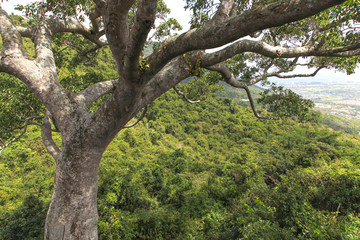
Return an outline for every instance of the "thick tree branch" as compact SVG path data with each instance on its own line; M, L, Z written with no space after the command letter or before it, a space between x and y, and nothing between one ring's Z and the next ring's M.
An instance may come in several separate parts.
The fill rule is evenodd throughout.
M100 140L101 138L110 139L116 135L136 113L153 101L158 97L172 88L178 83L184 79L190 76L189 72L184 68L178 67L185 64L184 60L181 56L168 63L155 77L153 77L145 86L139 86L134 90L133 85L135 84L120 80L115 87L119 87L119 91L115 91L113 95L107 99L107 100L94 114L92 118L97 121L92 121L91 128L96 132L101 133ZM196 56L191 60L196 62ZM106 144L104 141L98 144Z
M29 78L33 85L30 88L51 113L57 123L59 123L60 131L63 131L66 127L66 121L68 120L71 100L71 95L60 84L58 80L54 56L52 46L52 40L53 34L51 26L47 20L45 15L39 9L38 18L38 23L34 32L34 40L36 56L35 62L36 68L32 70L38 75L36 76L32 76L30 75L25 77Z
M32 38L33 34L32 36L32 31L31 29L19 26L16 26L17 30L20 34L23 37Z
M94 11L89 15L89 18L92 26L92 30L95 34L99 33L99 20L97 20L101 17L101 13L99 9L100 8L95 7Z
M231 11L233 8L235 1L233 0L222 0L219 6L217 11L213 17L207 24L213 26L223 22L229 18Z
M31 59L27 57L23 46L22 41L21 35L13 24L8 15L5 11L0 8L0 32L2 36L3 42L3 47L2 52L0 60L0 71L6 72L13 75L17 77L21 80L28 85L28 86L35 94L39 99L43 100L47 99L39 93L45 88L40 90L41 85L36 82L39 81L47 81L41 77L45 74L40 71L37 63ZM51 47L51 43L49 39L43 43L41 42L43 39L43 35L40 33L36 39L37 51L39 56L38 62L41 62L43 59L42 52L43 48L50 45L50 49ZM51 57L43 60L47 60L51 63ZM55 64L53 64L53 69L56 74ZM50 50L50 57L52 54L51 49Z
M141 115L135 122L129 125L124 126L123 128L129 128L133 127L139 123L145 116L147 112L147 106L145 106Z
M188 69L184 67L187 63L185 61L183 57L177 57L171 61L146 84L143 91L144 95L142 101L142 105L147 105L167 91L174 87L174 86L191 75ZM187 62L196 63L197 56L193 54L186 59Z
M73 33L79 34L83 36L90 41L94 43L98 46L100 47L104 46L108 44L106 41L100 39L99 32L95 32L91 31L85 27L79 22L67 20L67 21L56 19L57 20L51 19L47 21L48 26L49 25L52 32L52 35L56 33L68 32Z
M36 27L35 26L34 36L33 40L35 45L35 49L37 61L40 65L53 65L55 68L55 63L52 51L52 30L48 24L47 26L46 17L44 11L40 8L38 11L38 23Z
M131 82L125 81L120 79L116 86L114 87L120 90L114 92L112 96L108 98L104 104L100 106L98 110L93 114L92 119L94 120L89 127L94 131L101 134L98 138L101 139L112 139L126 124L130 120L143 108L167 91L172 88L178 83L184 79L190 76L189 72L184 68L178 67L185 64L183 57L178 57L169 63L154 77L145 85L139 86ZM106 144L107 143L103 141L97 144L101 145ZM196 62L196 56L191 60Z
M41 134L43 141L44 144L47 150L50 154L55 160L57 164L59 160L61 155L61 152L57 145L55 143L52 137L52 133L50 117L50 114L51 113L47 112L44 117L44 120L41 129Z
M138 76L136 76L139 71L139 59L147 38L149 32L154 24L156 16L157 8L157 0L140 0L136 16L135 22L131 30L130 41L128 47L126 51L127 53L126 57L125 64L126 73L132 81L138 81Z
M2 47L1 55L2 57L6 56L19 57L26 56L26 54L22 43L22 39L20 34L17 29L14 25L6 12L1 8L0 9L0 32L2 39L3 46Z
M246 52L250 52L260 54L267 57L274 58L293 58L305 56L346 56L346 54L349 56L359 55L360 43L342 47L330 48L319 48L316 46L292 47L288 47L274 46L268 44L262 41L246 40L242 40L236 43L216 52L204 54L202 58L201 67L207 67L224 61L238 54Z
M335 53L331 56L338 57L349 57L360 56L360 48L355 50L342 52L336 53Z
M92 85L76 94L75 98L74 99L83 104L84 104L86 109L91 106L91 104L101 97L105 95L114 91L115 90L115 86L118 80L108 80L110 81L100 82Z
M252 84L246 82L238 81L234 75L227 67L224 63L219 63L212 66L207 67L207 69L218 72L221 74L224 79L225 82L232 86L236 88L243 88L247 87Z
M174 87L173 88L177 94L183 97L185 101L186 100L188 103L195 104L193 103L198 103L201 101L199 100L194 100L196 101L191 100L187 97L185 93L181 92L176 86Z
M153 76L171 59L189 51L219 47L223 45L239 39L252 33L261 30L282 25L288 23L306 18L318 13L323 10L341 3L345 0L310 0L306 1L290 0L285 0L252 9L238 16L236 16L220 24L213 26L207 26L197 29L193 29L181 35L168 40L155 52L146 59L150 65L149 76Z
M1 58L0 59L0 71L6 72L18 78L28 86L29 88L41 102L45 105L48 110L52 112L56 122L62 122L67 116L69 108L66 107L70 100L65 89L60 85L57 78L57 74L51 42L52 36L51 31L46 23L45 16L41 14L41 9L39 14L38 24L34 30L33 40L35 45L36 59L29 58L24 51L22 42L21 41L21 35L11 21L7 13L0 8L0 32L5 40Z
M154 76L146 85L140 86L133 83L124 81L120 79L115 87L120 89L114 92L112 96L108 98L106 102L96 111L92 118L96 120L91 127L97 132L101 132L103 137L109 138L117 136L116 135L136 113L180 82L191 75L189 71L184 67L179 67L187 64L183 57L179 57L169 62L156 76ZM187 60L192 62L196 62L197 56L192 54ZM111 128L106 127L111 125ZM113 116L110 119L109 116Z
M129 29L128 12L136 0L109 0L104 4L105 1L96 1L97 6L103 17L104 25L108 42L111 50L120 70L121 70L124 63L124 58L126 54L126 49L128 45L129 41Z

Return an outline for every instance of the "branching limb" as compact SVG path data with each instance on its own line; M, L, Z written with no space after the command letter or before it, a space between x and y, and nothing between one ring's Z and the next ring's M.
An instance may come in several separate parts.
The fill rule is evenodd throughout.
M255 77L248 82L248 85L253 85L270 77L285 78L307 77L314 77L321 69L325 68L325 66L321 66L316 69L313 73L303 74L295 74L283 75L284 73L288 73L294 70L294 66L301 66L304 64L297 64L298 59L297 58L293 60L293 62L288 67L279 69L279 70L271 72L268 72L269 68L265 68L264 73L256 77Z
M70 42L65 41L64 44L67 46L55 54L58 54L68 48L74 49L75 51L79 52L80 55L86 58L90 59L93 57L88 56L88 54L96 51L106 45L106 43L101 44L97 44L90 48L85 50L79 49L82 47L77 46L74 44Z
M102 46L98 45L95 45L95 46L80 53L80 55L85 57L90 58L88 55L88 54L96 51L100 49Z
M4 10L0 9L0 31L3 41L3 46L0 59L0 71L6 72L18 78L25 83L40 101L44 104L46 108L55 113L63 111L62 112L61 117L62 119L65 115L63 110L69 109L63 106L69 101L67 93L58 82L57 74L53 52L51 38L52 40L51 30L47 24L44 14L41 14L41 8L39 11L39 16L38 23L33 32L33 39L35 46L36 58L34 59L28 57L23 47L21 34L12 22L8 15ZM62 122L59 116L53 116L57 118L57 122ZM60 109L61 111L55 111Z
M237 88L241 88L245 90L250 103L250 105L255 116L260 119L267 119L267 117L259 115L256 110L254 102L250 91L248 87L249 83L243 82L238 81L234 75L227 67L224 63L220 63L210 67L208 67L209 70L216 71L220 73L224 79L226 83L227 83L232 86Z
M224 63L219 63L212 66L208 67L207 68L207 69L218 72L221 74L224 79L225 82L232 86L236 88L243 88L247 87L253 84L245 83L247 82L238 81L234 75L228 68Z
M223 22L229 18L231 11L233 8L235 1L236 0L222 0L220 4L217 11L213 17L207 24L213 26L222 22Z
M295 74L287 75L283 75L276 73L272 74L271 73L269 77L286 78L284 79L289 78L306 77L312 77L316 76L319 71L324 68L326 67L322 66L320 67L318 67L313 73L305 74Z
M16 26L17 30L20 34L23 37L32 38L33 34L32 36L32 31L31 29L19 26Z
M23 128L27 125L32 125L41 126L41 124L39 124L33 121L34 120L43 118L43 116L33 116L35 117L31 117L24 119L26 120L20 120L22 119L18 120L25 123L25 126L21 127Z
M172 59L187 52L194 50L200 50L219 47L231 42L235 41L252 33L273 27L280 26L284 24L303 19L309 17L337 4L344 2L344 0L301 1L295 0L289 0L285 1L279 1L263 6L254 8L240 15L230 18L223 22L214 26L206 26L196 29L192 29L185 33L167 40L161 47L146 59L150 66L149 77L153 76L162 69L164 65ZM204 67L212 66L236 54L232 54L221 61L214 62L211 64L206 64ZM271 56L277 56L276 53Z
M177 94L183 97L185 101L186 100L188 103L195 104L193 103L198 103L201 101L199 100L194 100L196 101L191 100L187 97L185 93L181 92L176 86L174 87L173 88Z
M334 21L326 25L322 26L319 26L315 29L319 32L323 32L333 28L337 26L341 26L344 22L351 20L353 16L352 16L348 14L348 15L343 16L343 17L336 21Z
M101 16L100 9L96 7L95 7L94 11L90 14L89 18L92 26L92 30L95 34L99 33L99 20L98 20Z
M279 74L291 72L297 65L299 58L297 57L286 67L284 66L280 68L280 69L276 71L270 72L269 71L275 64L274 60L272 60L270 64L264 68L263 74L259 75L260 76L255 77L249 81L249 85L253 85L257 83L270 77L282 76Z
M14 57L19 57L26 56L26 54L22 43L22 39L20 34L16 27L14 25L6 12L1 8L0 9L0 32L2 39L3 46L2 47L1 53L2 57L6 56L6 55Z
M250 104L250 105L255 116L260 119L269 119L265 116L263 116L259 115L257 111L256 110L253 98L252 97L251 93L248 87L246 86L242 88L246 91Z
M139 58L146 41L148 35L155 21L157 8L157 0L140 0L136 16L135 22L131 30L130 41L126 51L127 53L125 63L126 72L132 80L137 80L135 74L139 72Z
M83 103L86 109L91 106L92 103L98 99L106 94L113 92L115 90L115 86L118 80L108 80L110 81L101 82L94 84L83 90L78 93L75 98L78 101Z
M66 90L59 84L56 68L55 59L52 46L52 36L53 38L52 26L48 24L47 18L43 12L45 10L40 8L38 11L38 23L34 31L33 41L35 46L36 57L34 61L30 61L36 66L31 70L27 65L27 72L23 74L25 76L18 77L23 81L24 81L36 96L45 106L49 111L54 113L53 116L56 121L59 125L61 132L65 128L68 115L70 110L69 106L71 100L67 90Z
M140 117L133 123L129 125L124 126L123 128L129 128L133 127L139 123L145 116L147 112L147 107L146 105L143 109L143 111Z
M102 16L104 21L104 25L106 33L106 37L115 59L119 67L124 64L124 60L126 53L126 49L129 43L129 29L128 12L136 0L106 0L108 1L101 0L97 0L96 3Z
M336 53L332 55L335 57L347 57L360 56L360 49L355 49L357 50L354 50L342 52Z
M307 56L355 56L360 54L360 43L342 47L328 48L324 49L317 46L289 47L273 46L261 41L246 40L242 40L219 51L211 53L204 54L201 63L201 67L208 67L223 61L236 55L242 53L246 52L250 52L260 54L267 57L274 58L293 58Z
M47 25L51 27L52 34L64 32L67 32L79 34L95 44L100 47L104 46L108 44L107 41L102 40L99 38L103 35L99 35L99 31L95 32L91 31L85 27L79 22L67 20L67 21L56 19L57 20L51 19L47 20Z
M268 73L268 72L263 73L263 74L258 76L254 78L249 81L249 85L253 85L270 77L285 78L307 77L313 77L322 69L326 67L322 66L320 67L318 67L313 73L305 74L297 74L283 75L284 73L288 73L292 70L288 69L281 69L277 71Z
M61 154L61 152L57 145L55 143L52 137L51 121L51 117L49 112L47 112L44 117L43 123L41 127L41 135L45 146L50 155L54 158L57 164L60 158Z
M185 67L178 67L186 64L183 57L178 57L168 63L165 67L148 82L144 89L144 97L142 98L143 102L142 104L143 106L147 105L153 101L158 97L175 86L180 82L190 76L189 70ZM191 62L196 64L196 55L192 56L189 56ZM153 94L146 94L150 92Z
M0 153L7 147L21 138L26 132L29 125L40 125L34 122L33 121L33 120L38 119L44 118L41 116L34 116L32 117L26 118L27 119L23 120L24 122L24 126L22 126L15 129L23 129L21 133L14 137L9 141L7 143L1 139L0 140L1 145L0 148Z
M8 142L6 144L2 139L1 141L1 145L3 146L0 146L0 155L2 151L7 147L18 140L26 133L28 125L25 125L25 126L22 132L13 138Z

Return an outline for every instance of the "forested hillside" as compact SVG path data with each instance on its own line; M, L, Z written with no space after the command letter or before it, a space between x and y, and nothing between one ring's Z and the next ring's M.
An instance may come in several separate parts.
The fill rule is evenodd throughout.
M360 121L352 119L347 119L336 114L330 114L326 112L320 110L318 113L314 111L312 112L316 117L317 121L324 124L337 131L341 131L355 135L360 135ZM218 92L218 95L222 97L228 97L232 99L234 103L243 106L249 106L249 102L246 95L246 92L238 89L235 89L225 84L221 91ZM263 90L256 86L254 87L250 87L254 100L259 99L261 94ZM258 104L255 100L256 107L261 109L262 105ZM315 109L319 110L318 109L315 105ZM305 98L307 96L302 96ZM316 80L316 77L313 79Z
M324 120L314 113L310 121L300 123L289 119L263 120L255 118L246 101L241 101L246 97L233 90L226 89L224 93L203 95L199 104L188 104L172 90L150 104L145 118L134 127L121 131L104 153L100 166L98 182L99 239L207 239L360 239L360 137L332 130L328 126L320 124ZM54 185L55 161L44 148L39 127L29 126L26 134L0 153L0 240L42 239L45 219ZM89 41L68 33L61 33L54 37L53 48L59 81L66 89L78 92L93 84L118 77L115 63L108 48L81 55L92 46ZM22 127L28 118L41 125L45 110L43 105L32 95L26 86L12 76L2 74L0 84L0 138L7 141L23 131ZM203 78L197 83L183 87L191 98L216 90L219 79L211 75L215 79ZM26 27L33 25L35 21L12 15L12 19L16 24ZM35 57L33 43L25 38L24 45L30 57ZM329 125L354 132L354 126L340 126L337 120L329 120ZM96 111L98 106L108 96L104 97L90 107L89 111ZM55 141L61 146L60 133L54 133ZM144 71L148 67L146 61L141 61ZM254 95L258 94L257 89L252 89ZM265 110L259 109L260 113L266 114Z
M321 239L359 239L360 223L360 139L352 135L334 131L316 122L298 123L291 120L260 120L255 118L249 108L238 106L231 99L212 96L197 104L188 104L173 92L163 96L150 106L146 118L133 128L127 129L118 136L104 153L99 172L99 189L98 194L100 239ZM44 148L41 139L39 129L32 127L26 136L3 151L0 156L0 239L41 239L46 213L51 196L55 164Z

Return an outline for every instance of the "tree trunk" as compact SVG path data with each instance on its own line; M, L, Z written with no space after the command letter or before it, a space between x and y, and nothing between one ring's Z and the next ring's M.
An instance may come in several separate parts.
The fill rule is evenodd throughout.
M53 194L46 220L45 227L45 231L44 240L60 240L64 239L69 240L75 239L94 240L98 239L97 226L98 222L97 201L97 191L98 187L97 182L98 167L103 153L105 149L97 149L92 146L77 143L66 150L63 149L62 155L57 164L57 168L55 174L55 185Z

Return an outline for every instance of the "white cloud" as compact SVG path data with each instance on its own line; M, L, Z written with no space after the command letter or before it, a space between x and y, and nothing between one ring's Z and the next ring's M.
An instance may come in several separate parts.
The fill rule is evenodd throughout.
M21 14L21 12L14 9L16 5L23 4L21 5L26 5L30 3L35 2L34 0L3 0L0 4L1 8L2 8L9 14L13 13L16 14Z
M185 1L179 0L165 0L166 5L171 9L171 13L169 15L170 18L176 18L183 28L182 32L184 32L190 29L190 25L189 22L191 18L191 12L189 11L184 11Z

